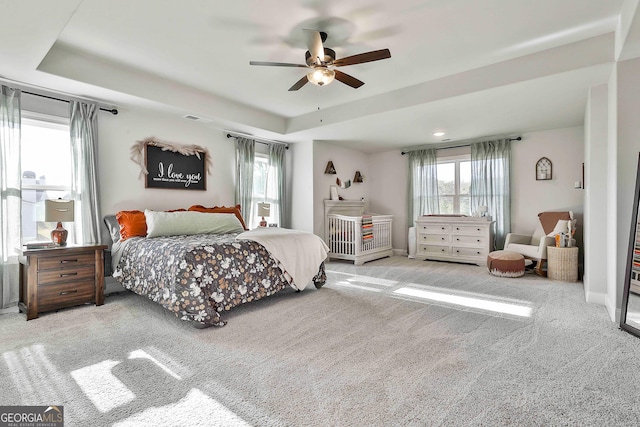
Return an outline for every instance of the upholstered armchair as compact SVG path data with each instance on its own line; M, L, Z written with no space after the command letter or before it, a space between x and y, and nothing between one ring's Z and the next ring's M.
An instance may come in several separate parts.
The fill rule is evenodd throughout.
M539 219L538 224L532 235L528 235L512 233L508 233L505 240L504 250L520 253L526 258L536 261L536 273L540 275L544 274L542 268L547 259L547 246L555 246L555 234L567 230L567 222L573 219L573 212L543 212L538 214Z

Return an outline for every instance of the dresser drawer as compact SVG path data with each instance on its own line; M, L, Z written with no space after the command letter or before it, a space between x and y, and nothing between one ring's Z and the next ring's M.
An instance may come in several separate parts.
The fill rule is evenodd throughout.
M418 246L418 253L428 255L449 255L451 254L449 246L430 245L420 244Z
M487 228L483 226L463 225L452 226L452 234L476 235L482 235L486 233Z
M95 269L94 265L85 265L83 266L76 266L68 268L61 268L54 270L41 271L38 275L38 284L39 286L63 282L79 281L86 280L95 280Z
M484 236L480 236L458 235L452 235L452 244L456 245L459 244L472 246L479 247L484 247L486 243L486 240Z
M475 257L486 257L488 254L484 248L457 247L453 246L452 249L452 254L456 256Z
M38 294L38 311L45 311L87 303L94 303L95 295L95 282L92 280L88 281L74 282L39 287Z
M93 251L89 253L84 253L72 255L68 255L45 257L38 257L38 270L40 271L64 268L85 265L93 266L95 263L95 255Z
M418 242L428 244L437 244L448 245L450 242L450 234L422 234L418 236Z
M417 230L418 234L424 233L425 234L448 234L452 231L450 225L444 224L432 224L428 225L420 225Z

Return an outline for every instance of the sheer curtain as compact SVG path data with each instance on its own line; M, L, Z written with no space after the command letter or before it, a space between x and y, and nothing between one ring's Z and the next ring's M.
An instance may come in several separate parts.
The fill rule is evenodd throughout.
M12 89L3 85L0 94L0 310L4 310L17 304L19 297L19 264L16 249L20 247L21 213L21 163L20 154L21 94L20 90Z
M240 137L236 137L235 145L236 147L236 168L235 172L236 176L235 203L241 205L241 211L246 224L249 224L250 220L253 216L252 213L255 208L252 204L253 182L253 176L255 153L255 141L250 139Z
M72 196L76 202L76 218L74 222L74 230L77 243L84 242L100 243L100 217L97 166L97 114L99 110L95 104L88 104L80 102L70 101L70 133L72 173L71 192Z
M495 221L495 248L503 248L505 236L510 230L510 160L511 154L510 147L511 143L509 139L475 143L471 145L471 212L476 211L478 206L488 206L488 211Z
M277 216L272 215L270 220L277 223L280 227L289 228L289 220L287 212L286 185L285 162L286 146L281 144L270 144L269 149L269 180L275 181L268 184L268 189L274 188L274 199L277 200Z
M423 150L410 151L408 154L409 158L408 201L408 224L410 228L415 225L415 220L422 215L439 213L437 170L437 162L436 149L427 149Z

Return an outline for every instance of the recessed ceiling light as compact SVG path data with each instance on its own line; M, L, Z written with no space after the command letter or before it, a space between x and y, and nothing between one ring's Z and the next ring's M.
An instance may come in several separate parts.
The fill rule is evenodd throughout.
M443 131L438 131L433 133L433 136L439 137L445 135L445 132Z

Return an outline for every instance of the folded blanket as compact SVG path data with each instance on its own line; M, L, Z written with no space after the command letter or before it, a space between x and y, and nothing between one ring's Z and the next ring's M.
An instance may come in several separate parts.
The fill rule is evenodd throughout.
M362 243L372 242L374 238L373 231L373 221L371 215L362 215Z
M321 264L328 256L329 248L321 238L311 233L301 231L271 227L264 227L244 232L238 235L236 239L252 240L264 246L271 254L277 260L283 265L286 271L292 278L296 288L302 290L308 285L317 273Z

